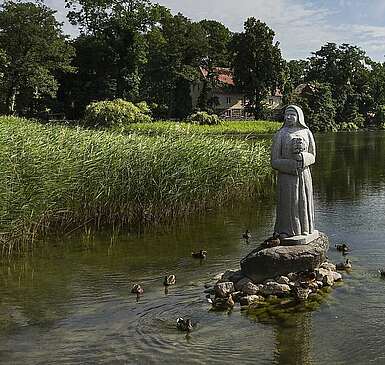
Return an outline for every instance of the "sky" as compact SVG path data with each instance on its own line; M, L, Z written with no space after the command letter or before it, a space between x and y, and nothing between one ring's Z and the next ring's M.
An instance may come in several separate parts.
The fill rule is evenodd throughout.
M193 20L212 19L219 21L224 24L231 30L237 32L242 31L244 22L247 18L252 16L264 22L276 32L276 41L279 41L284 59L305 59L327 42L344 43L360 46L373 59L377 61L385 61L385 0L157 0L153 1L170 8L173 13L180 12ZM76 34L76 30L65 21L64 0L45 0L46 5L57 10L58 20L66 22L64 29L66 33Z

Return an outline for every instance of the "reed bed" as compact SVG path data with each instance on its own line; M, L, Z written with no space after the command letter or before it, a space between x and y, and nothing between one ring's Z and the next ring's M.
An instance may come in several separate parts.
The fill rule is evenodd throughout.
M144 134L153 135L169 133L176 134L190 134L225 135L225 134L234 135L250 135L271 134L276 132L283 124L279 122L269 121L236 121L226 120L217 125L198 125L184 122L168 121L158 121L150 123L143 123L127 124L121 129L127 133L134 132Z
M194 134L150 136L133 134L129 135L105 131L91 131L79 128L43 125L23 119L11 117L0 117L0 240L3 253L26 249L36 240L48 233L68 234L83 226L133 226L139 224L152 224L190 213L195 210L217 205L241 195L247 196L263 189L264 181L271 174L268 162L268 146L264 142L249 143Z

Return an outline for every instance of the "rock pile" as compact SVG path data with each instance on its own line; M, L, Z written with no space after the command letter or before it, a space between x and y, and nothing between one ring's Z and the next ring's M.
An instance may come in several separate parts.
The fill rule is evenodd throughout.
M249 306L250 304L263 303L268 299L278 297L282 298L287 297L292 297L299 301L303 301L316 294L321 289L325 287L332 287L334 283L342 280L342 275L336 271L335 265L328 262L323 262L318 269L317 267L314 271L294 272L267 279L261 283L257 283L244 275L241 270L229 270L224 273L214 286L213 290L208 288L207 292L215 295L215 299L212 302L215 308L217 303L221 303L218 309L227 309L223 305L223 299L228 300L230 295L235 302L239 302L241 306Z
M326 287L331 287L337 282L342 280L342 275L337 272L336 266L326 260L326 253L329 247L329 241L325 235L321 234L319 238L307 245L287 246L280 246L254 250L241 261L241 270L229 270L221 275L216 277L217 281L213 288L207 289L207 293L215 296L214 300L209 299L214 308L222 309L231 308L237 301L242 306L256 305L272 298L285 298L290 297L298 301L304 301L313 296L317 296L317 292Z

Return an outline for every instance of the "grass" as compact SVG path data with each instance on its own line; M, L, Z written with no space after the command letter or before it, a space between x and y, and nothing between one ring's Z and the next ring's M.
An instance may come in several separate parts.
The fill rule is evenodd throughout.
M190 133L197 134L220 135L226 134L235 135L239 134L242 135L247 135L270 134L276 132L281 127L282 123L269 121L223 121L218 125L195 125L190 123L170 121L159 121L151 123L143 123L129 124L124 126L124 132L134 132L142 134L156 135L157 134L172 133L185 134Z
M105 131L91 131L78 128L43 125L19 118L0 117L0 132L0 242L3 253L26 249L36 240L48 233L69 233L85 225L131 226L139 224L156 223L222 203L236 196L255 193L263 189L265 179L270 175L268 152L269 148L264 142L249 143L190 133L150 136L133 134L127 135Z

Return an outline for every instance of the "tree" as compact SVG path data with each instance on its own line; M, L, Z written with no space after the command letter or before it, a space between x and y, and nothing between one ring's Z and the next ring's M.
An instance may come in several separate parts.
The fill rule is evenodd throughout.
M337 130L337 126L335 122L336 109L334 104L330 85L316 82L305 84L302 89L292 94L289 98L289 103L301 106L306 117L306 123L313 131L333 131Z
M205 66L210 67L216 66L221 67L231 67L231 56L229 51L229 47L232 37L232 32L226 27L221 23L214 20L208 20L204 19L199 22L200 25L203 29L206 34L207 43L207 53L205 59Z
M2 108L4 112L11 114L16 113L31 115L45 107L45 98L54 98L58 87L57 72L75 72L70 63L75 51L69 44L62 32L61 25L54 17L55 12L42 4L26 3L20 3L6 0L1 7L0 16L0 35L1 63L0 86L2 93Z
M98 100L101 95L108 95L111 99L120 98L138 101L141 97L141 85L145 66L148 61L148 47L145 35L153 29L161 18L168 10L161 6L152 4L147 0L66 0L66 6L70 9L68 16L72 24L80 26L81 32L81 39L78 45L83 49L89 48L84 41L86 40L97 46L98 51L93 62L95 74L89 74L90 82L104 78L109 81L104 85L107 89L101 92L96 90L90 94L90 100ZM83 74L87 75L88 64L80 64L83 58L88 59L87 54L77 59L78 67L84 70Z
M169 116L171 115L179 118L183 118L190 114L192 110L190 91L191 83L200 78L199 68L208 51L208 47L206 34L202 26L198 23L193 22L179 13L174 16L171 15L165 16L161 19L158 26L154 28L146 36L149 51L148 62L145 68L145 76L143 80L142 89L146 96L145 99L151 102L158 104L163 113Z
M263 101L269 93L274 93L278 87L282 87L284 76L284 62L281 55L278 42L273 43L275 34L266 24L254 18L249 18L245 23L245 31L234 35L232 43L234 76L236 85L239 89L245 93L248 100L248 108L253 111L256 118L261 117L263 112Z
M319 50L313 53L313 56L309 58L309 66L306 79L309 81L316 81L322 83L326 83L330 85L332 94L336 108L336 119L338 123L344 122L346 118L346 110L354 111L352 115L357 112L362 114L366 112L365 103L367 99L368 87L368 81L370 70L368 66L370 62L364 51L358 47L347 44L343 44L338 47L335 43L328 43ZM358 119L363 119L359 116Z
M308 65L308 60L291 60L286 63L285 73L284 92L285 101L289 97L296 87L305 82L306 72Z

